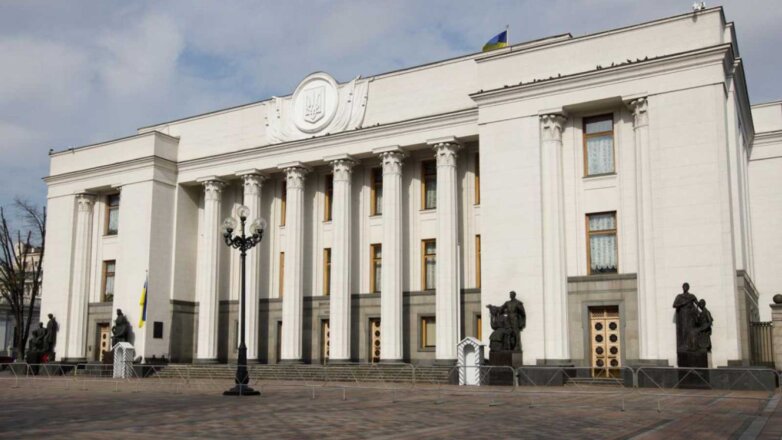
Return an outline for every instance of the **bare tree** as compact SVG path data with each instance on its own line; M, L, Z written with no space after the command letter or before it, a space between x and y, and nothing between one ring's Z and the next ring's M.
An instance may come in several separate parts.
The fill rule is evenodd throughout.
M14 203L21 225L19 229L13 227L2 207L0 207L0 298L10 305L17 331L15 341L18 358L24 359L25 350L32 322L35 303L40 294L42 276L42 265L45 246L46 222L46 207L40 208L30 203L17 198Z

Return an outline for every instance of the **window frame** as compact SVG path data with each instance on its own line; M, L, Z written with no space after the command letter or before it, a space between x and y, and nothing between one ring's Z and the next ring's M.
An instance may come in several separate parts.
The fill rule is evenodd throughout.
M324 176L324 212L323 221L328 222L332 221L333 217L333 206L334 174L328 174Z
M436 315L430 314L425 315L419 315L419 343L418 345L419 351L432 351L436 350L436 333L434 343L433 345L427 345L427 325L428 321L432 321L436 329Z
M480 153L475 153L474 156L474 205L479 206L481 202L480 181Z
M376 269L375 264L379 262L381 273L381 283L382 281L382 243L374 243L370 245L370 293L374 293L377 294L381 293L381 286L376 277ZM380 258L375 256L380 253Z
M618 220L617 211L602 211L598 212L586 213L585 218L586 246L587 260L587 275L602 275L619 274L619 249ZM614 250L616 255L616 272L592 273L591 262L591 240L592 235L615 235L615 246ZM615 227L611 230L597 231L591 231L589 224L590 217L594 215L604 215L606 214L613 214Z
M105 211L104 232L104 236L114 236L118 235L119 224L119 218L117 218L117 226L116 230L112 232L110 229L110 215L112 210L116 210L118 216L121 202L119 191L115 193L110 193L105 196ZM111 205L111 199L116 197L116 205Z
M382 167L375 167L371 169L370 176L371 181L370 184L370 216L377 216L382 215L382 200L380 204L377 203L378 186L382 197L383 183L383 176Z
M331 288L331 283L332 248L323 248L323 291L322 289L323 296L330 296Z
M287 180L283 179L281 183L280 198L280 226L286 226L287 206Z
M475 234L475 254L476 262L475 260L476 265L475 270L475 288L481 288L481 234Z
M421 291L432 291L436 290L436 286L430 289L427 288L427 278L426 263L429 258L434 258L435 270L436 273L437 257L437 247L436 239L421 239ZM428 242L433 242L435 251L433 254L426 254L426 246ZM436 284L436 277L435 282Z
M278 292L278 296L281 300L284 295L284 286L285 264L285 252L281 250L279 260L279 272L278 276L279 280Z
M424 160L420 162L421 170L420 174L421 190L421 210L435 210L437 207L437 198L435 192L435 199L434 206L430 207L427 206L426 194L427 190L427 176L432 177L432 175L436 186L437 182L437 166L436 159L431 160ZM434 172L427 173L427 164L433 164Z
M582 130L583 178L594 177L616 174L616 147L615 124L615 116L613 112L584 117L582 119ZM607 172L593 174L589 174L589 160L587 144L589 138L605 136L610 134L612 141L612 147L611 151L612 159L612 170ZM587 124L599 120L611 120L611 130L600 132L587 134Z
M111 292L111 299L107 298L107 294L106 289L109 273L114 281L113 287L117 286L116 285L116 260L104 260L102 268L102 277L100 297L101 302L113 302L115 292ZM109 264L113 264L114 268L111 272L108 271Z

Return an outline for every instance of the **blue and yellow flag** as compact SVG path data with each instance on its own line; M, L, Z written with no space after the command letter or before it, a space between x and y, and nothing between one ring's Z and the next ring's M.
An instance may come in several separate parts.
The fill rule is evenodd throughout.
M506 30L498 34L491 39L483 46L482 51L485 52L505 47L508 45L507 40L507 28Z
M146 321L147 307L147 298L148 278L148 274L142 290L139 306L141 306L141 315L138 327L141 329Z

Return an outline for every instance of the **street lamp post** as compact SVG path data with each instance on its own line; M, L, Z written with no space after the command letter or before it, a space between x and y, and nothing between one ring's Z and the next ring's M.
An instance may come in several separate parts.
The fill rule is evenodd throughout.
M250 224L250 236L245 236L245 224L250 211L247 206L241 206L236 210L240 220L240 235L232 235L236 227L236 221L230 217L223 222L223 235L226 245L240 250L241 260L241 285L240 300L241 316L240 343L238 351L238 360L234 387L224 392L223 395L235 395L239 396L260 395L259 391L255 390L249 386L249 377L247 369L247 350L245 342L245 316L246 312L245 301L245 282L246 252L261 242L267 222L263 219L257 219ZM259 306L255 303L254 307Z

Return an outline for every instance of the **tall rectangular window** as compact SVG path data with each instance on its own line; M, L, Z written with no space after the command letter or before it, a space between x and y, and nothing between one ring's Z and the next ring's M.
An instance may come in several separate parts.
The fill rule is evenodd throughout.
M616 212L609 212L606 213L587 214L588 256L589 274L613 273L617 273L617 237Z
M333 190L333 174L325 175L324 188L324 221L332 221L332 212Z
M323 295L326 296L330 295L331 268L331 248L324 248L323 253Z
M435 159L421 162L421 176L422 198L422 209L435 209L437 204L437 167Z
M117 235L118 231L119 212L120 200L120 194L111 194L106 197L106 212L105 235Z
M371 172L371 190L370 211L370 215L381 215L382 213L383 180L383 175L382 168L373 168Z
M373 293L380 293L381 285L382 257L382 244L370 244L370 291Z
M280 225L283 226L286 224L286 213L287 191L287 181L283 179L281 186L281 195L280 218Z
M421 330L421 348L427 349L428 348L436 348L436 318L433 316L428 316L426 317L421 317L421 322L420 326Z
M436 282L436 241L432 238L427 240L422 240L422 284L423 290L435 290Z
M481 235L475 235L475 243L476 251L475 249L476 261L476 288L481 288Z
M282 298L284 294L284 285L285 263L285 252L280 252L279 263L279 276L278 274L279 282L279 298Z
M584 119L584 172L585 176L589 176L613 173L615 169L614 164L614 143L613 120L613 114L608 114Z
M115 274L116 264L115 260L103 261L103 275L101 295L101 302L109 302L113 301L115 286Z
M474 168L475 172L475 202L474 200L475 205L480 205L480 198L481 194L480 191L480 166L479 153L476 153L474 158L475 162Z

